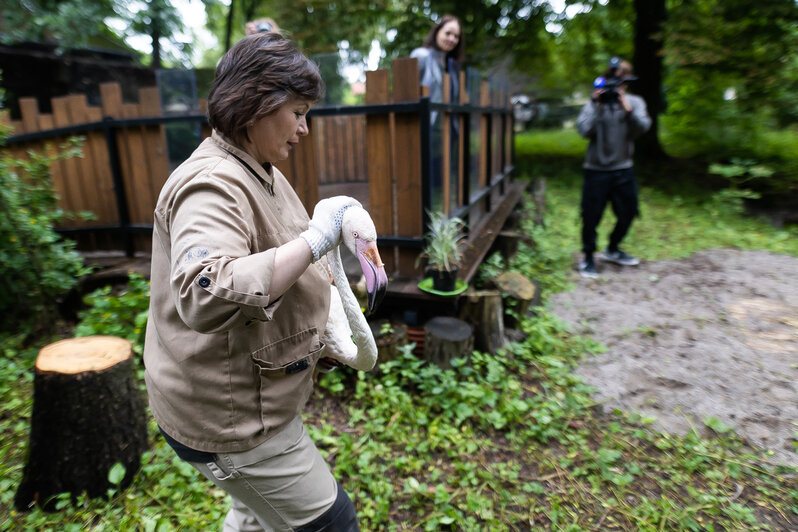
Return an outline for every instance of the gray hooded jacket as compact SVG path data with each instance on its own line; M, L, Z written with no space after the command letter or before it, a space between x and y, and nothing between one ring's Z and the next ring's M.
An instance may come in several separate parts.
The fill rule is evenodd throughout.
M648 114L645 102L640 96L626 93L626 98L633 110L628 114L619 103L599 104L591 100L584 105L577 119L577 130L582 137L590 139L583 167L587 169L610 171L633 167L634 139L646 132L651 125L651 119Z

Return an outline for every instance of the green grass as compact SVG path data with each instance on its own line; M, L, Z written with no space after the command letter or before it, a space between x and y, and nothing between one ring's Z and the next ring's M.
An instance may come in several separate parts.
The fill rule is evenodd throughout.
M795 530L798 525L798 470L768 464L768 455L750 450L728 428L711 419L683 438L653 431L650 420L627 413L602 414L591 398L591 391L572 371L582 357L603 350L594 340L572 335L555 315L542 311L521 323L526 337L495 357L477 352L445 371L417 360L407 347L399 360L383 363L375 374L341 370L324 376L309 405L306 421L313 438L356 503L363 531L372 530ZM32 368L37 346L22 347L13 337L3 338L0 359L0 514L0 530L218 530L227 508L227 498L171 453L150 422L151 451L144 455L142 469L128 489L105 500L59 500L59 510L48 514L37 508L22 514L13 509L13 496L22 474L31 408ZM680 258L700 249L732 246L798 255L795 230L776 230L759 220L742 215L733 199L698 193L678 197L644 186L641 196L644 215L634 224L626 249L650 260ZM543 295L566 289L573 278L572 259L578 248L579 153L543 158L534 150L551 148L550 138L526 144L523 136L516 153L521 164L542 170L547 180L546 228L524 225L535 241L534 247L522 243L519 254L507 265L494 255L483 265L482 278L508 268L542 281ZM136 342L142 283L134 278L130 294L103 293L102 312L86 313L81 328L96 332L130 322L130 337Z

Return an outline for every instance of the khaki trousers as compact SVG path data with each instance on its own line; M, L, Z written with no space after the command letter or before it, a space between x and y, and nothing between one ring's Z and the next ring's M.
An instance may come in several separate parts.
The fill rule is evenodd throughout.
M217 453L217 461L207 463L191 463L196 469L217 486L226 491L232 498L232 506L224 522L224 532L254 532L291 531L296 527L309 523L331 508L337 497L337 483L323 458L310 438L298 415L285 429L262 444L248 451L233 453Z

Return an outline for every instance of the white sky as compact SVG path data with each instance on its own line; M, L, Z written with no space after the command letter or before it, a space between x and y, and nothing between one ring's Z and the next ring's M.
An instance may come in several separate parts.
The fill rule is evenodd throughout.
M193 53L192 60L194 64L198 63L204 50L216 46L218 40L205 28L206 16L204 5L200 0L171 0L172 5L178 10L188 33L174 35L179 42L193 42ZM152 52L151 39L143 34L127 38L126 42L135 49L148 54ZM126 30L124 23L120 19L106 21L110 26L120 31ZM169 51L174 51L166 41L162 41L162 46ZM137 3L132 1L129 7L135 11ZM223 2L229 4L229 0Z

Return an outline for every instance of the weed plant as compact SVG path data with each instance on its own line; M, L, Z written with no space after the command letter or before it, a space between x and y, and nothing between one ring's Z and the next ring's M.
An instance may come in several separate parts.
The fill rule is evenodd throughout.
M0 123L0 262L3 266L4 289L0 293L0 312L5 317L0 325L0 335L22 329L51 332L58 317L58 302L89 270L76 250L73 241L61 238L53 229L69 215L57 206L57 197L54 191L50 174L50 166L59 160L80 156L80 140L72 139L55 153L52 149L40 152L29 152L26 158L17 158L5 146L10 127Z
M510 343L496 356L475 352L443 369L417 359L408 344L399 359L382 363L371 373L343 370L323 375L304 417L312 437L357 506L362 530L480 530L491 531L566 530L794 530L798 528L798 470L769 464L767 454L752 451L729 429L713 418L684 437L654 431L651 420L620 411L604 415L592 398L592 391L573 371L581 358L603 350L594 340L573 335L559 319L544 309L522 320L523 340ZM0 357L0 506L0 530L219 530L228 506L226 496L174 456L150 422L151 447L132 486L122 492L110 491L108 500L81 498L75 505L63 496L55 513L15 511L11 502L23 468L31 404L31 369L37 350L7 341ZM645 187L642 193L643 217L637 221L627 246L650 260L681 257L705 247L737 246L797 254L795 232L776 230L761 221L742 216L735 202L716 196L676 198ZM546 227L522 226L533 235L535 246L522 244L518 254L508 265L495 256L486 261L484 276L510 269L540 280L544 295L568 288L573 256L578 250L578 170L566 170L548 173ZM136 330L147 299L109 291L94 302L112 308L119 304L130 309L84 313L82 326L98 334L109 330L140 343Z

